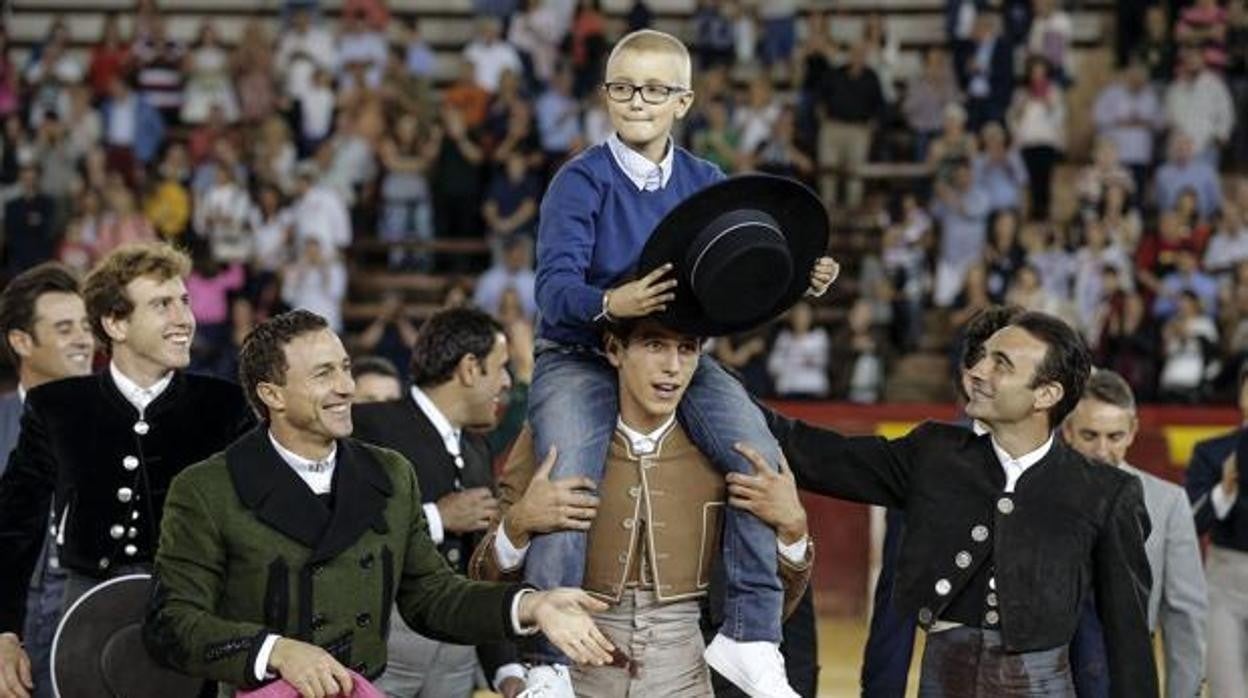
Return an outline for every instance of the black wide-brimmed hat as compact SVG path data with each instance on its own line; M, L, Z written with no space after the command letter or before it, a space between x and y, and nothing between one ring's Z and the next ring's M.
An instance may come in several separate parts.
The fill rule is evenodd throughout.
M817 259L825 253L830 233L828 214L817 194L796 180L771 175L751 174L728 178L694 194L669 213L655 228L642 252L638 266L639 277L669 262L674 268L667 278L676 279L675 297L666 310L651 317L674 330L703 337L730 335L749 330L783 313L797 302L809 286L810 272Z
M158 664L147 652L142 639L142 626L151 588L151 575L136 574L114 578L97 585L77 600L62 617L53 642L51 658L54 694L61 698L159 698L198 696L204 681L177 673Z

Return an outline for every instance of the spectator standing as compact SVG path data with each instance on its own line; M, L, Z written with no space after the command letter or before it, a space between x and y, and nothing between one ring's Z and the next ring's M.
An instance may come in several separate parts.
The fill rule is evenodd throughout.
M758 12L762 27L759 57L764 67L770 69L778 64L787 70L791 64L796 44L797 0L775 0L759 4Z
M753 154L774 133L783 105L774 96L771 78L766 74L761 74L750 80L747 101L733 110L732 119L735 129L739 134L738 151L744 154Z
M1165 121L1159 97L1149 82L1145 64L1134 60L1125 70L1120 78L1101 90L1094 104L1094 119L1099 135L1115 145L1121 163L1132 171L1136 192L1144 193L1154 158L1154 142Z
M1111 187L1118 187L1129 193L1135 193L1135 180L1131 172L1127 170L1119 160L1116 142L1104 137L1099 137L1094 148L1093 162L1081 169L1075 184L1081 213L1085 220L1097 217L1104 201L1106 191Z
M182 67L185 56L185 50L182 44L167 34L167 25L164 17L158 14L152 17L147 34L141 37L136 33L132 49L137 71L136 86L139 92L150 105L158 110L166 123L177 125L184 99Z
M156 232L146 217L137 209L134 194L125 184L117 183L110 186L105 193L108 211L99 227L96 247L97 257L103 257L116 248L129 243L140 242L153 242L157 240Z
M521 235L532 237L536 234L536 229L540 184L535 176L529 171L526 156L523 152L515 151L507 156L503 163L503 168L491 177L481 209L482 216L492 241L498 241L502 236Z
M476 37L464 47L463 57L473 66L475 83L490 95L498 90L499 80L506 70L518 75L523 75L523 64L516 48L502 39L502 27L500 21L491 17L478 19Z
M30 163L20 169L17 195L4 206L4 252L6 277L10 279L23 271L43 262L53 259L58 231L54 227L54 207L52 199L39 191L39 171L37 165Z
M299 166L296 179L296 200L293 207L294 229L294 245L301 255L306 253L308 240L315 239L320 243L317 252L318 257L338 257L354 238L349 213L340 194L332 188L318 181L320 174L319 168L313 163L305 163Z
M257 17L252 17L243 27L242 36L231 57L231 66L236 86L241 120L247 124L260 124L275 112L278 106L278 90L274 68L274 52L273 43L262 21Z
M694 39L691 47L697 60L697 67L701 70L707 70L720 66L731 66L734 61L735 38L731 19L724 13L719 0L699 0L692 18L692 34Z
M1054 78L1064 85L1069 85L1073 80L1074 74L1073 53L1071 49L1073 34L1073 23L1069 14L1058 4L1058 0L1033 0L1034 13L1027 39L1026 49L1030 55L1043 57L1052 67Z
M380 230L382 240L390 243L427 242L433 239L433 213L428 175L436 154L431 147L432 140L414 113L404 113L398 117L392 133L383 140L380 150L380 158L385 170L381 186L382 210ZM393 247L389 253L390 268L411 267L427 270L429 263L428 255L409 249Z
M553 174L562 162L584 146L584 139L581 128L580 115L580 105L574 94L574 77L568 68L561 68L555 72L548 88L537 100L534 109L541 146L546 162L546 171Z
M245 187L235 180L232 168L220 167L215 169L216 182L196 203L194 215L196 229L200 237L208 242L210 258L220 265L242 264L251 259L253 254L254 234L251 224L254 219L253 204Z
M860 40L850 47L846 64L830 71L818 89L818 111L820 119L818 134L818 160L821 168L831 168L821 178L821 194L826 204L856 208L862 201L863 186L855 171L867 161L877 121L885 105L879 78L866 64L867 48ZM844 177L845 185L844 198L838 196L838 186Z
M902 112L915 137L914 159L919 162L926 161L929 143L941 132L949 105L958 103L960 97L955 77L949 63L948 54L938 46L925 50L922 72L910 80L902 106Z
M1218 332L1213 320L1204 312L1199 298L1193 291L1183 291L1177 300L1177 309L1172 318L1166 322L1162 331L1163 362L1158 383L1160 400L1193 403L1203 399L1206 395L1207 385L1216 367Z
M1210 218L1221 206L1222 196L1220 178L1214 166L1206 159L1199 157L1195 140L1186 133L1178 133L1173 137L1170 159L1157 170L1154 190L1158 207L1163 211L1174 209L1183 193L1188 190L1195 192L1197 209L1201 218Z
M331 252L325 253L318 238L307 238L303 240L299 257L283 269L282 298L293 309L304 309L320 315L335 332L341 332L343 325L342 303L347 289L347 275L345 264Z
M113 12L106 16L102 29L101 41L92 48L87 74L87 81L96 100L105 98L112 79L123 75L131 60L129 44L123 39L118 16Z
M439 238L480 238L482 233L480 221L481 181L481 167L486 157L475 133L467 128L458 111L448 107L442 110L442 128L435 130L431 147L437 154L431 178L435 226L435 235ZM448 258L449 266L459 269L465 268L466 264L462 257Z
M1029 181L1028 171L1019 150L1011 146L1004 128L998 122L990 122L981 129L982 152L974 158L974 181L988 195L990 210L1012 209L1016 212L1023 209L1023 192Z
M229 51L221 44L214 23L205 20L201 25L196 43L187 57L185 70L187 77L185 91L185 100L182 106L181 117L183 123L195 125L205 122L213 108L219 109L226 123L233 123L239 119L238 99L234 90Z
M501 246L502 252L498 261L477 280L473 295L473 303L479 308L497 317L506 292L510 290L515 292L524 319L531 323L536 318L537 308L535 297L535 275L533 269L533 240L525 235L509 235L503 239Z
M1212 317L1216 316L1219 290L1217 281L1200 269L1198 254L1192 249L1180 248L1175 256L1175 268L1163 277L1153 304L1153 314L1158 320L1165 321L1175 314L1184 294L1192 294L1198 299L1201 311Z
M1009 42L1001 35L996 17L986 13L975 15L972 39L964 62L956 66L963 91L967 98L966 105L971 129L976 130L989 121L1004 121L1014 89L1013 49Z
M1003 303L1013 277L1025 264L1026 253L1019 240L1021 227L1018 211L1014 209L1000 209L993 214L988 242L984 250L983 260L985 269L988 294L993 303L999 304Z
M830 387L828 373L830 358L830 348L829 337L825 329L814 325L813 308L803 300L795 305L789 312L787 326L781 329L777 335L768 358L768 367L778 396L787 399L799 398L822 399L828 397Z
M1233 100L1223 78L1208 68L1200 48L1189 47L1182 50L1176 77L1166 90L1165 101L1166 121L1172 132L1185 134L1192 139L1195 154L1214 168L1218 166L1220 148L1228 142L1235 123Z
M280 35L275 63L278 72L282 79L284 96L293 100L300 100L313 85L314 77L318 70L331 71L337 64L337 46L332 35L325 29L314 24L313 11L308 8L299 8L292 11L290 24Z
M1010 111L1010 123L1028 172L1030 191L1030 218L1034 220L1048 220L1050 212L1053 170L1065 147L1066 135L1066 111L1064 94L1059 84L1051 78L1048 62L1044 58L1032 57L1027 64L1027 83L1016 91Z
M109 169L121 173L129 183L137 180L137 168L150 162L156 156L164 137L164 122L159 112L142 94L133 90L125 78L118 77L112 81L109 98L104 101L101 110L104 138Z
M981 260L986 239L989 202L987 195L974 184L970 163L961 161L954 165L951 183L937 182L935 199L932 205L932 217L940 223L940 241L933 292L933 301L937 307L949 307L962 291L967 271Z

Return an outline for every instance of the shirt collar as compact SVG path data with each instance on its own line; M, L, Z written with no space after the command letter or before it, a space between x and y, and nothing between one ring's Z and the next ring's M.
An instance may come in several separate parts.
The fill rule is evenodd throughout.
M308 459L293 452L281 445L270 430L268 434L270 441L278 454L285 462L297 472L302 473L331 473L336 465L336 441L331 447L329 454L321 460Z
M1054 437L1051 432L1049 438L1039 447L1017 458L1010 456L998 443L994 436L992 440L992 445L998 459L1004 467L1017 467L1020 471L1024 471L1041 460L1050 450L1054 442Z
M634 452L638 455L649 455L655 452L664 437L674 424L676 416L674 412L664 423L654 430L648 433L642 433L632 428L625 423L622 418L617 418L617 428L628 440Z
M612 133L607 140L608 147L617 164L639 191L652 191L665 188L671 176L675 149L672 139L668 138L666 154L660 163L655 164L623 143L617 133Z
M143 412L169 385L173 376L173 370L169 370L162 378L150 387L144 388L140 386L121 371L114 362L109 362L110 375L122 394L139 412Z
M461 430L455 427L426 393L413 384L410 389L412 397L418 407L430 421L441 436L448 451L453 455L459 455L460 449L459 445Z
M25 387L19 383L16 391L19 398L19 402L24 405L25 399L26 399L27 391Z

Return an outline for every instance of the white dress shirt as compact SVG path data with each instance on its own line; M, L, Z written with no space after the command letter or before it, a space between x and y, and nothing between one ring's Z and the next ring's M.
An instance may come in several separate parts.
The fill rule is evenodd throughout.
M671 178L674 156L674 144L669 136L665 157L658 164L654 163L622 142L617 133L612 133L607 140L607 146L615 161L639 191L654 191L664 188Z
M430 398L418 387L414 385L411 388L411 395L417 406L433 425L442 439L446 450L453 458L458 469L462 472L464 465L460 447L461 429L455 427ZM429 527L429 533L435 544L441 545L445 538L445 532L440 513L435 503L425 503L423 507Z
M674 412L662 425L647 433L640 432L627 425L622 418L617 419L617 429L629 440L633 453L640 456L650 455L655 452L675 423L676 416ZM530 545L518 548L508 539L503 522L500 520L494 540L494 551L500 569L507 571L516 570L524 561ZM801 564L805 559L809 540L809 536L804 536L799 540L787 545L777 539L778 550L790 563Z
M1039 447L1017 458L1010 456L998 443L994 436L992 440L993 448L1004 471L1006 479L1005 493L1013 493L1017 482L1026 470L1040 461L1050 450L1055 439L1051 433L1049 438Z
M148 405L156 399L169 385L173 376L173 370L168 371L162 378L152 385L145 388L140 386L121 371L114 362L110 362L109 367L110 374L115 384L125 399L133 405L141 416Z
M1211 490L1210 500L1217 520L1224 520L1229 514L1235 503L1235 498L1229 495L1226 491L1223 485L1219 483Z

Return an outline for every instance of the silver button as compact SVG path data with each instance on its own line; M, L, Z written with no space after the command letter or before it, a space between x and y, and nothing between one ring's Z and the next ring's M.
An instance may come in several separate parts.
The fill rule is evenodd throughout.
M618 562L621 564L627 564L629 560L629 554L620 554L618 557Z
M1007 497L1003 497L998 500L997 505L998 510L1004 515L1008 515L1014 511L1014 505L1013 500Z
M985 615L985 620L986 624L990 625L995 625L999 623L1000 618L998 612L994 610L989 610Z
M959 551L955 557L955 565L960 569L966 569L972 564L972 555L967 551Z
M635 499L639 497L641 492L641 486L630 486L628 492L630 497Z
M111 526L109 532L111 538L115 540L121 539L125 533L125 528L120 524L116 524Z
M132 455L124 457L122 462L123 468L127 471L132 471L138 468L139 462L138 458Z
M132 539L136 538L138 534L138 530L134 527L131 527L127 530L126 534L128 538Z
M986 602L988 606L992 607L996 607L998 604L998 598L996 592L989 592L986 596Z
M140 514L137 510L132 512L131 517L132 521L136 521L140 518Z
M949 594L952 588L951 582L947 579L943 578L937 581L935 585L935 590L938 595L945 596Z
M926 626L931 624L933 619L933 613L930 608L924 607L918 611L918 619L920 624Z
M129 503L133 497L133 491L129 488L123 487L118 489L116 495L118 500L123 503Z
M103 557L98 561L98 565L99 569L103 570L108 568L110 564L108 557Z
M150 428L149 424L146 421L140 420L134 424L133 429L135 433L141 436L145 435L149 432Z
M128 544L123 548L125 555L132 557L136 555L138 551L137 547L133 544Z
M622 522L623 529L632 529L634 525L634 520L630 519L627 519Z
M983 525L977 525L972 528L971 535L972 539L976 542L983 542L987 540L989 533L988 528Z
M460 551L453 548L447 552L447 556L448 560L452 563L458 563L460 559Z
M996 590L995 575L994 577L990 577L988 584L990 589L995 590Z

